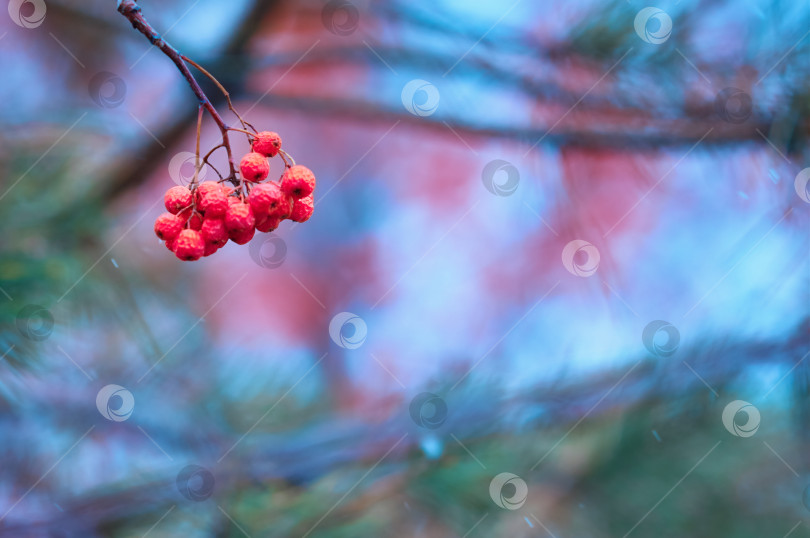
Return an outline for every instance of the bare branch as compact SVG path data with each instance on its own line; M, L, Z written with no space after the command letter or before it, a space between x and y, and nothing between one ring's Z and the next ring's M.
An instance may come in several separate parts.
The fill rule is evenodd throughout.
M219 128L222 135L222 143L227 152L230 172L228 178L235 186L240 186L237 177L228 132L229 128L217 111L192 74L182 56L176 49L163 39L157 31L147 22L135 0L119 0L117 10L129 20L133 27L141 33L154 45L173 61L190 86L197 97L201 106L205 108Z

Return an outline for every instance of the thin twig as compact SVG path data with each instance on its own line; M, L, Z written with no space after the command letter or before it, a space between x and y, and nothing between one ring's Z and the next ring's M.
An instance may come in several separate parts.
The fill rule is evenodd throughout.
M203 108L201 104L198 108L197 128L196 135L195 160L195 169L193 178L190 187L193 190L196 186L198 178L199 172L202 166L200 160L200 149L201 129L203 113Z
M296 165L295 161L293 157L282 149L279 149L279 153L280 155L284 161L287 168L289 168ZM292 162L292 166L287 161L287 157Z
M189 69L181 54L161 37L159 33L147 22L141 13L141 8L137 5L135 0L119 0L118 11L128 19L134 28L144 35L154 45L173 61L184 77L197 97L201 106L205 108L219 128L222 136L222 143L227 152L230 173L228 178L237 188L240 182L236 176L233 155L228 134L229 128L210 101Z
M221 182L225 180L219 171L214 165L209 162L209 159L214 152L219 149L225 146L220 143L212 148L204 157L202 160L202 166L208 165L219 177Z
M233 127L229 127L229 130L239 132L245 133L249 138L249 143L251 138L255 138L255 133L246 130Z
M181 55L181 58L201 72L215 84L225 97L229 110L238 118L243 128L249 127L253 129L253 133L246 131L241 131L252 136L257 130L249 123L245 121L232 105L229 92L224 87L212 74L195 62L184 55Z

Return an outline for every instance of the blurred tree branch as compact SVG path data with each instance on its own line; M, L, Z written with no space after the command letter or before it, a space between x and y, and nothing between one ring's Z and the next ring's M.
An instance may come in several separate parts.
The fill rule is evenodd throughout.
M606 96L593 93L580 102L576 111L604 117L608 128L612 117L624 117L628 122L613 129L574 128L562 124L547 136L547 140L582 146L615 146L625 144L637 147L667 146L690 144L701 138L710 127L716 127L705 142L719 144L749 141L766 144L755 131L783 133L775 142L791 152L801 150L801 141L807 139L807 120L793 118L789 131L785 135L784 119L754 116L744 125L720 124L711 121L714 113L712 102L685 102L679 118L655 117L656 105L645 102L641 105L636 95L613 94ZM459 73L487 72L489 83L507 91L516 91L550 105L573 105L583 93L564 88L551 80L538 80L535 74L544 70L517 71L492 53L534 54L540 61L556 64L561 68L573 61L588 61L587 46L579 42L542 43L531 37L506 32L484 39L482 52L473 51L465 62L456 67ZM265 15L277 2L257 2L232 36L231 43L221 53L207 61L215 75L226 80L236 99L242 92L244 77L255 70L270 65L287 68L300 56L296 52L234 62L235 57L241 57L248 41L261 25ZM286 108L365 119L381 117L408 121L414 119L401 109L388 109L368 103L299 96L294 98L274 95L265 97L270 102ZM533 142L546 134L549 126L516 127L500 124L481 124L474 118L442 118L459 131L492 137L503 137ZM417 11L413 6L373 4L371 8L384 23L403 23L430 31L448 31L438 14ZM395 66L425 65L443 69L453 63L453 55L425 49L375 45L378 53ZM139 184L165 151L153 147L136 166L127 166L104 192L104 198L113 198L131 186ZM358 44L312 52L301 64L313 66L320 62L334 66L338 61L372 63L378 61L366 47ZM190 110L159 137L170 142L181 138L194 117ZM686 66L674 66L671 59L655 65L658 72L681 77ZM735 70L725 63L704 65L711 75L724 77ZM448 29L455 35L472 42L479 37L474 28L461 27ZM444 127L436 117L420 118L420 123L431 122ZM607 52L600 50L595 59L604 60ZM630 13L623 5L618 15ZM790 106L803 100L795 98ZM585 30L574 30L579 36ZM689 12L680 15L689 18Z
M533 432L528 453L517 449L522 459L508 462L527 479L530 467L546 452L582 449L580 435L599 435L604 422L620 431L627 427L628 443L638 434L650 438L648 430L639 433L637 422L657 414L688 431L692 424L707 429L712 439L716 436L723 399L712 398L706 383L725 395L733 394L736 379L747 376L747 366L779 364L788 369L799 363L807 345L807 319L785 340L762 341L757 339L722 343L701 342L678 351L703 378L699 379L679 360L661 362L642 356L632 369L628 364L594 376L566 383L556 378L509 396L467 382L458 393L449 403L454 407L439 431L427 431L414 427L406 413L395 413L383 422L361 423L354 419L314 422L305 414L285 418L297 425L294 430L275 431L271 425L251 432L251 440L215 467L217 502L224 502L234 491L269 488L271 484L307 499L301 488L335 473L366 469L401 439L401 444L384 460L390 470L381 469L380 475L396 475L411 488L424 476L458 464L455 457L468 458L461 448L447 441L447 453L433 465L428 461L404 470L401 465L411 459L415 451L422 450L425 436L447 437L449 431L480 455L482 444L509 445L523 432ZM159 513L179 501L174 478L175 465L166 465L167 476L149 478L138 484L115 484L76 499L59 503L62 510L50 519L0 527L0 535L19 536L22 531L63 529L79 534L138 519L145 514ZM169 452L205 453L213 460L232 445L240 431L222 430L228 422L200 414L187 423L193 432L150 426L149 430ZM551 458L536 472L541 476L558 474L569 478L561 482L572 489L581 481L598 480L598 475L577 475L566 459ZM82 404L67 400L53 402L84 426L95 412ZM637 449L637 444L612 448L592 464L602 466L606 457L626 461L624 450ZM137 437L138 423L124 422L118 425ZM364 501L362 492L353 500L349 498L342 510L353 511L352 504ZM581 432L567 440L570 424L582 423ZM791 396L800 402L807 398L806 385ZM326 508L316 505L308 516L315 519ZM218 379L213 379L210 391L219 391ZM785 394L792 392L786 379ZM191 358L198 365L202 357L195 356ZM489 481L490 470L482 473Z
M278 95L264 97L267 103L282 109L304 111L322 116L331 116L359 121L381 121L390 122L398 120L417 126L438 130L446 130L446 121L458 132L489 138L507 138L532 143L547 134L544 140L554 144L564 143L571 147L649 148L691 145L704 136L709 128L716 127L704 141L705 145L726 145L749 141L766 144L756 133L754 126L766 133L770 128L770 122L749 123L744 127L734 125L718 128L716 123L705 117L692 122L680 120L643 122L634 124L633 130L624 125L612 130L596 130L591 127L567 127L562 124L547 133L551 125L530 128L481 123L477 118L456 118L416 117L395 107L384 107L362 101ZM597 117L602 114L607 118L613 108L583 107L583 112L587 111ZM253 98L258 97L249 93L246 97Z

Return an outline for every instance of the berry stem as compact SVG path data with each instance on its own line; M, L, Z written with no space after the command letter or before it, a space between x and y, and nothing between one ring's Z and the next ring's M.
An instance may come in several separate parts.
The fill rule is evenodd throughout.
M255 133L251 132L247 130L237 128L233 127L229 127L229 130L234 131L240 132L244 133L250 137L254 137L255 139Z
M279 154L284 162L287 168L290 168L291 166L295 166L295 161L293 157L282 149L279 149ZM289 158L292 163L292 165L291 165L287 162L287 158Z
M136 0L119 0L118 11L129 20L133 27L141 33L154 45L173 61L190 86L197 97L201 106L205 108L219 128L222 136L223 144L227 151L230 173L228 179L237 187L240 183L236 175L232 151L228 134L228 127L208 98L189 69L184 58L176 49L163 39L160 35L146 20L141 13L141 8L137 5Z
M200 150L201 128L204 108L200 105L198 108L197 128L196 135L195 162L195 171L190 187L192 191L196 188L199 172L202 167L200 156Z
M225 146L221 143L214 147L206 154L202 160L202 166L207 165L215 171L219 177L221 181L225 180L220 173L218 169L211 164L208 160L213 153L218 149Z

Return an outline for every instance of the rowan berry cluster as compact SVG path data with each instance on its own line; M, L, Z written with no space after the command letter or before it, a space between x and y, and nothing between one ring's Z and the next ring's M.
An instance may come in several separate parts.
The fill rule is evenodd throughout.
M285 218L297 222L305 222L312 216L314 206L315 175L306 167L289 162L281 148L281 138L274 132L263 131L252 135L252 151L243 157L239 166L241 180L235 177L234 186L225 184L226 179L199 183L194 178L188 186L174 186L165 193L164 202L167 211L156 219L154 229L156 234L180 260L194 261L214 253L229 241L242 245L249 242L257 232L273 232ZM286 168L277 182L267 180L270 170L269 159L281 153Z

